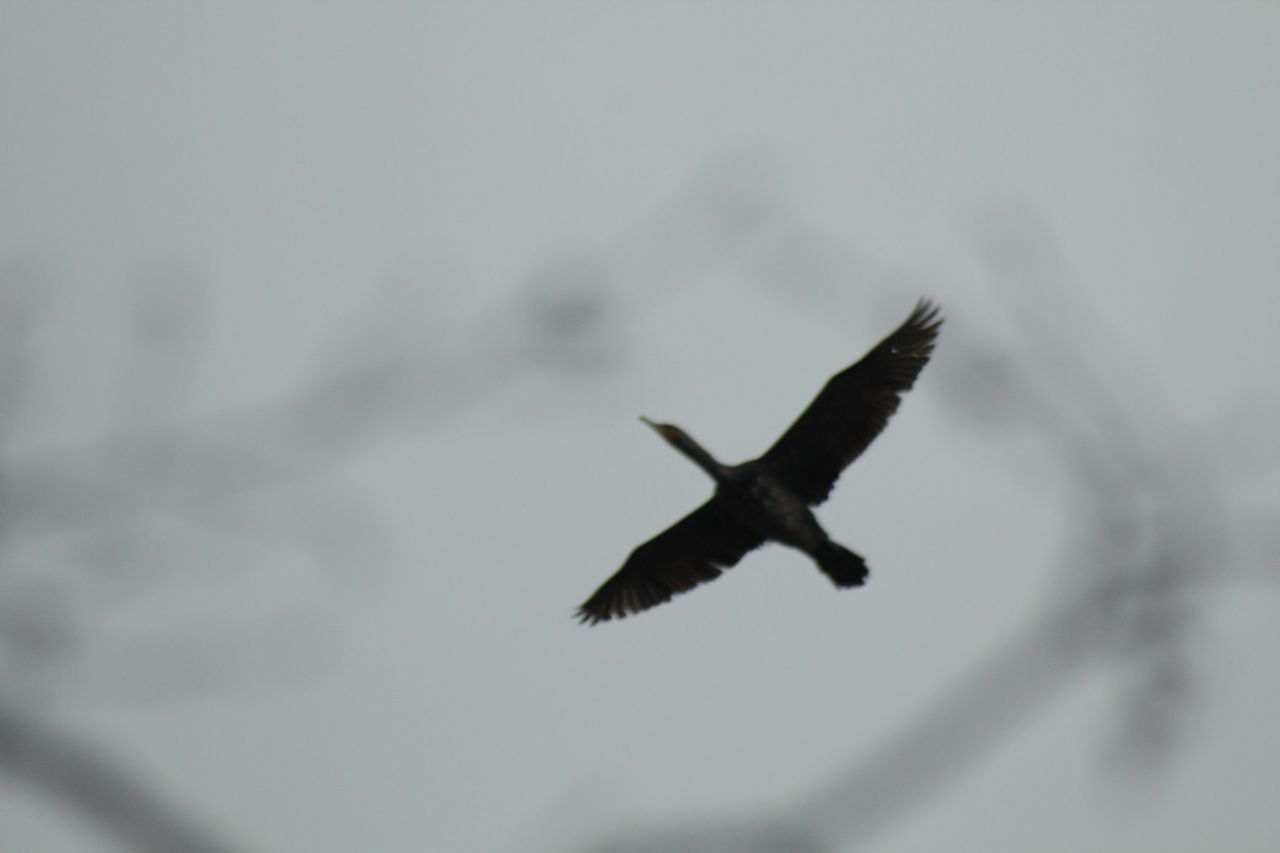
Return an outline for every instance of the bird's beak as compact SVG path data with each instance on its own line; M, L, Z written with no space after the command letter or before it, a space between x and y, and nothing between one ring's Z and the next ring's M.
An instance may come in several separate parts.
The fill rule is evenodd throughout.
M651 420L644 416L640 416L639 419L648 426L656 431L659 431L659 425Z

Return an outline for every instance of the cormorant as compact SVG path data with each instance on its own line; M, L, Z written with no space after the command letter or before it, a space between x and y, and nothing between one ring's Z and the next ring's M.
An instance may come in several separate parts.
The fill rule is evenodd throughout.
M646 610L715 578L749 552L772 539L807 553L838 588L863 585L868 572L864 558L831 540L809 508L825 501L843 469L859 456L886 425L930 357L942 320L937 307L922 297L904 323L850 367L833 376L802 414L762 457L736 465L721 464L679 427L641 419L716 481L714 497L662 533L634 549L620 570L607 580L576 612L580 622L593 624Z

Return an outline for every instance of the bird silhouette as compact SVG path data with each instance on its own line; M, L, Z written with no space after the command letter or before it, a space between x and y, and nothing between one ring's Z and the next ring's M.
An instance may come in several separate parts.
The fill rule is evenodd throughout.
M942 320L937 307L922 297L906 320L856 363L832 377L801 415L763 456L734 466L720 463L678 426L640 419L713 478L717 486L711 499L660 534L634 549L621 568L578 608L577 619L592 624L647 610L716 577L767 541L778 541L807 553L838 588L861 586L869 573L863 557L831 540L810 509L826 500L842 471L860 455L887 424L931 356Z

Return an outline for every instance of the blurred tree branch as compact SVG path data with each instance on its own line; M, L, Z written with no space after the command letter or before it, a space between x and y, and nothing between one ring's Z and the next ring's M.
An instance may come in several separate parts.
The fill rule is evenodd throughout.
M632 233L596 252L564 255L536 269L513 293L473 313L442 316L419 302L422 282L392 284L370 302L363 317L344 317L336 358L324 359L306 382L275 400L197 422L183 416L208 326L207 294L180 266L154 266L138 279L127 301L123 354L115 363L107 433L96 441L19 454L12 449L36 392L45 390L43 336L59 313L59 278L49 266L19 258L0 266L0 673L0 769L80 812L125 846L157 853L213 853L227 848L133 776L126 766L41 720L34 676L56 670L59 663L97 644L86 642L90 609L110 606L97 596L76 594L76 584L111 571L130 576L130 599L220 538L259 549L282 540L303 545L314 562L374 563L365 553L385 537L358 502L312 482L394 426L428 426L540 369L574 379L615 370L624 356L625 326L643 305L625 302L643 289L646 304L714 264L723 263L769 219L773 187L751 180L750 170L731 165L699 175L686 192ZM266 644L224 666L207 653L191 656L190 633L155 638L153 654L135 644L120 664L138 670L130 674L176 691L198 692L202 680L236 688L235 667L262 667L274 648L290 646L274 614L260 628L234 623L231 643L212 643L216 655L257 642ZM305 481L310 488L265 516L252 499ZM39 561L28 556L50 542L73 545ZM157 534L162 523L175 527L168 542Z
M118 762L102 757L91 747L56 731L12 707L0 703L0 768L26 784L40 788L56 800L68 804L93 821L118 842L133 849L155 853L231 853L232 849L199 827L188 817L179 815L169 802L156 796L121 769Z
M1242 512L1233 503L1228 474L1217 465L1206 436L1183 418L1148 370L1107 329L1069 280L1044 231L1028 211L1018 211L989 227L983 248L992 274L1026 337L1020 346L999 349L969 334L953 307L936 361L943 378L933 385L956 414L977 425L999 455L1011 431L1021 430L1039 438L1067 484L1071 526L1043 607L1015 634L884 743L799 804L747 817L632 831L589 847L592 851L793 851L846 850L865 845L964 774L993 747L1061 694L1089 667L1108 663L1121 675L1117 718L1108 754L1119 766L1148 771L1173 757L1198 694L1193 635L1206 595L1225 584L1278 579L1276 515L1266 512L1244 537L1251 547L1231 554L1229 526ZM862 284L887 301L890 279L851 257L837 242L784 215L745 270L772 294L842 330L841 318L855 315L848 297Z

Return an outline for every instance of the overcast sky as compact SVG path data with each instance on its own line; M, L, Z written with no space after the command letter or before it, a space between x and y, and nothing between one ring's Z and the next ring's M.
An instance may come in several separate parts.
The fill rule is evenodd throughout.
M713 834L743 818L797 820L830 850L1270 851L1280 836L1276 589L1276 318L1280 313L1280 11L1274 3L777 3L0 3L0 270L11 370L29 377L4 429L4 494L20 516L0 540L0 624L25 618L74 643L28 661L16 629L0 636L3 699L93 747L235 850L332 852L620 849L675 826ZM755 553L722 579L639 618L584 629L571 612L640 543L704 500L709 482L635 419L675 420L726 461L762 452L827 379L900 322L920 295L935 297L949 317L935 358L893 422L818 513L833 536L866 556L873 573L865 589L836 592L803 556L777 547ZM1020 638L1124 533L1089 539L1122 512L1082 512L1076 475L1143 518L1178 518L1135 550L1144 561L1165 542L1211 578L1175 610L1176 650L1096 659L1001 698L980 742L940 746L937 784L870 784L885 809L874 830L840 823L841 784L964 686ZM0 847L61 853L103 850L100 828L17 774L0 777ZM27 486L49 476L87 493L118 476L138 487L70 525ZM203 454L172 492L152 493L154 449ZM1055 422L1097 439L1080 457L1063 456ZM1123 758L1164 727L1139 770ZM1144 706L1145 683L1179 686ZM164 429L197 438L173 450ZM141 434L138 447L99 442Z

